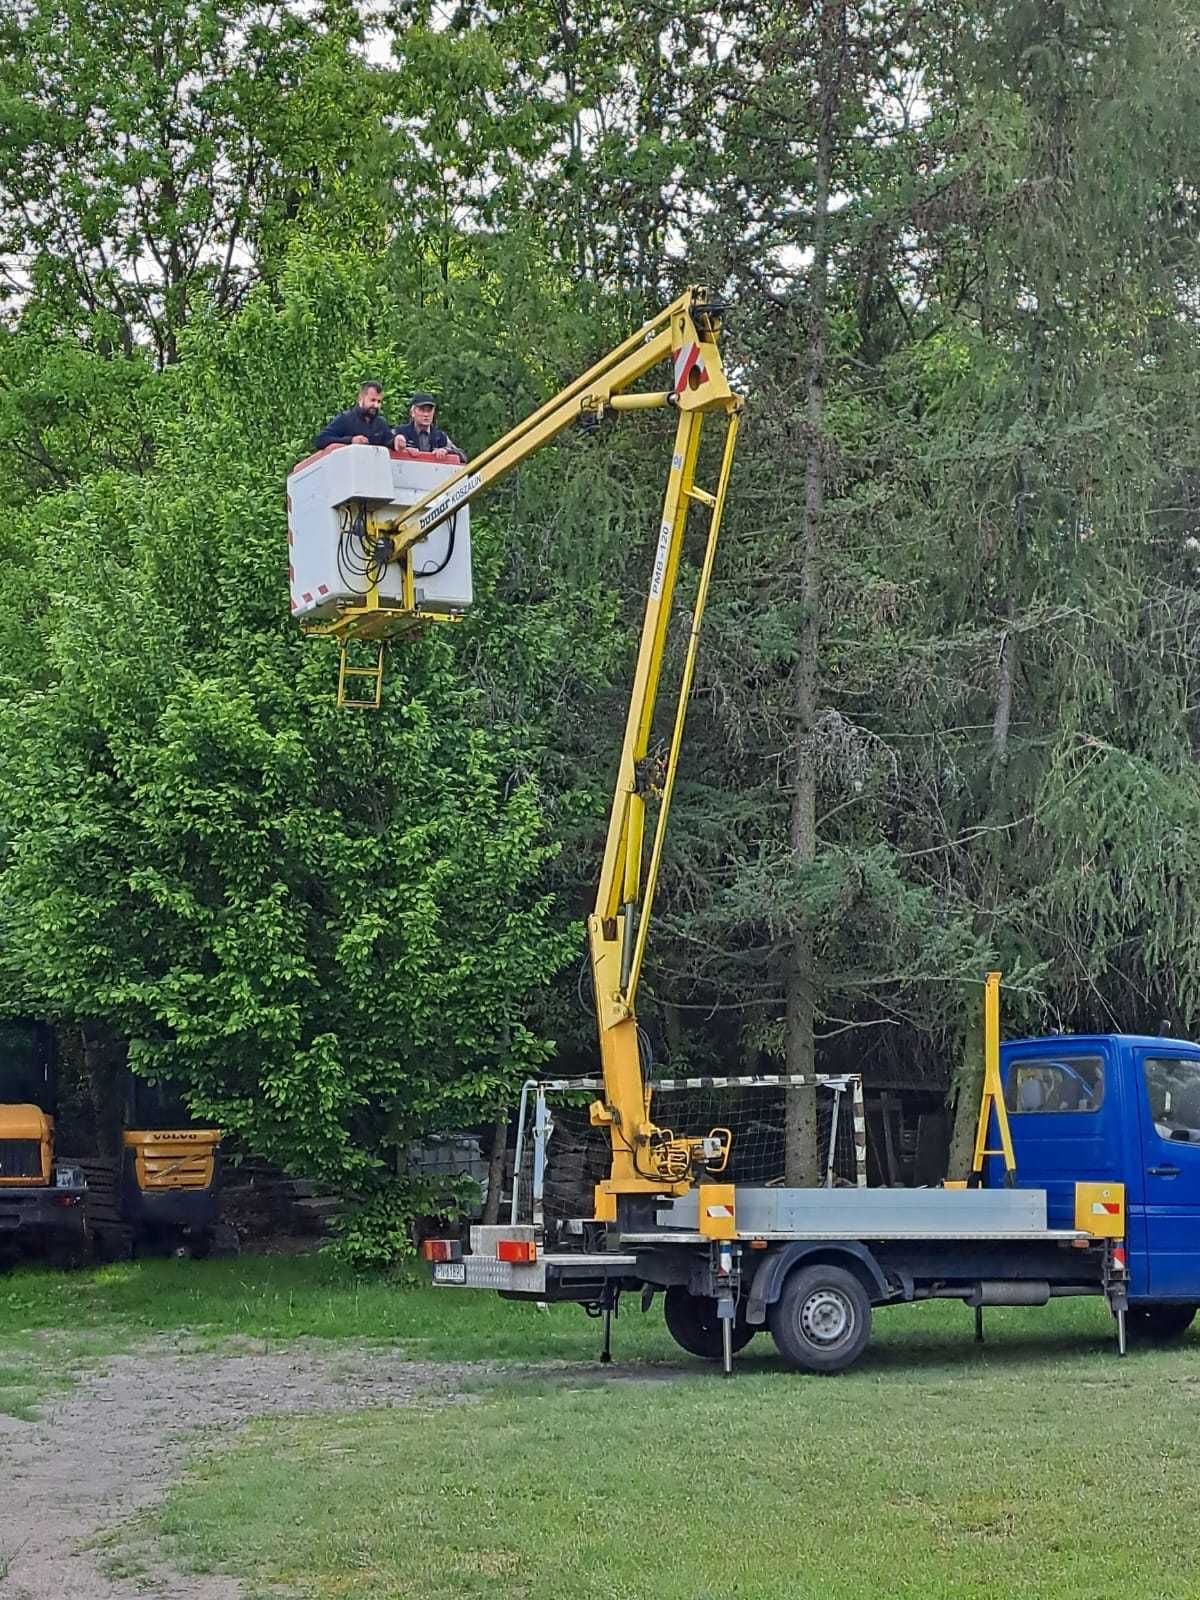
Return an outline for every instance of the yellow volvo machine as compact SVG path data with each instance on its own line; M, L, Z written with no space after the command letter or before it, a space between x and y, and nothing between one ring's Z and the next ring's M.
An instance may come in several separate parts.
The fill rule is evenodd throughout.
M186 1103L169 1086L151 1084L128 1071L123 1075L119 1145L113 1154L87 1159L82 1163L87 1183L86 1208L89 1229L98 1253L116 1258L141 1253L177 1253L199 1257L236 1251L237 1235L220 1219L220 1130L194 1125Z
M599 1080L562 1080L556 1088L594 1090L589 1122L608 1139L607 1174L594 1184L590 1214L555 1229L516 1218L505 1225L472 1227L468 1251L459 1238L429 1239L422 1248L441 1287L489 1289L517 1299L574 1301L605 1318L604 1360L621 1294L638 1293L645 1309L662 1294L668 1329L683 1348L732 1368L733 1353L767 1327L784 1361L798 1370L829 1373L850 1366L866 1347L874 1306L937 1297L957 1299L974 1308L979 1335L985 1305L1041 1305L1057 1295L1103 1294L1116 1315L1122 1351L1128 1298L1124 1173L1100 1184L1087 1168L1087 1118L1053 1170L1039 1173L1036 1124L1025 1142L1033 1183L1019 1186L1001 1067L998 974L984 986L988 1067L971 1182L939 1189L812 1188L730 1180L733 1139L728 1126L690 1135L657 1125L651 1103L670 1086L643 1061L635 1004L695 664L743 403L728 382L719 349L723 307L692 288L527 420L462 468L443 467L437 485L423 494L404 455L358 445L299 464L289 479L289 539L293 552L293 610L309 632L336 638L342 647L338 703L377 706L382 694L384 642L460 612L470 594L466 513L473 499L572 425L630 411L667 410L677 419L597 896L586 925L602 1066ZM681 554L691 510L707 513L708 522L665 757L651 758L653 728ZM1071 1079L1061 1039L1005 1047L1034 1085ZM703 425L713 415L726 423L711 487L696 482ZM1093 1086L1103 1042L1074 1041L1092 1064L1073 1078ZM642 393L631 387L660 365L670 372L669 386ZM1177 1045L1175 1055L1200 1069L1200 1047ZM763 1081L806 1089L826 1080L781 1077ZM357 665L349 652L365 643L376 651L373 662ZM718 1078L705 1081L724 1089L751 1080ZM545 1126L534 1178L546 1154Z

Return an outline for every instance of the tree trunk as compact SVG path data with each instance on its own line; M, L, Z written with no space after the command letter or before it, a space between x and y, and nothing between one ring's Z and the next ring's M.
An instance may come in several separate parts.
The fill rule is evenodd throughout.
M505 1107L497 1115L493 1130L487 1180L487 1193L482 1215L483 1225L494 1225L498 1224L504 1178L508 1140L508 1113Z
M119 1157L121 1153L124 1112L125 1071L127 1063L128 1048L124 1041L116 1039L99 1024L85 1021L81 1026L83 1057L95 1119L95 1149L99 1156L109 1158Z
M813 202L813 254L809 277L805 430L805 490L801 558L802 630L792 684L796 739L790 815L790 844L794 860L801 865L815 860L817 783L814 738L819 658L820 577L818 560L825 506L826 460L824 429L824 394L828 348L829 204L846 34L846 0L830 0L822 9L819 71L821 87ZM813 936L806 926L793 939L784 985L786 1014L786 1072L811 1076L815 1070ZM814 1185L819 1182L816 1093L813 1089L793 1087L787 1091L785 1114L785 1181L790 1185Z
M954 1112L948 1162L948 1177L961 1180L967 1177L972 1159L982 1092L984 1063L982 1006L963 1039L961 1058L955 1076L952 1092L954 1099Z
M992 744L992 757L995 780L999 780L1008 762L1008 739L1012 708L1013 682L1016 654L1016 639L1010 631L1002 636L997 672L996 702L993 721Z

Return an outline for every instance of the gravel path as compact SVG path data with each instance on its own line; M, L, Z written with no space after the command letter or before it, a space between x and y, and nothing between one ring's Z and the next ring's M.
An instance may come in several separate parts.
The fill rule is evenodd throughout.
M11 1600L237 1600L240 1585L231 1578L187 1576L161 1568L135 1581L109 1577L94 1541L133 1514L160 1502L201 1438L215 1428L227 1434L257 1417L408 1405L421 1399L455 1396L468 1370L478 1378L481 1368L403 1361L385 1349L307 1344L259 1354L182 1353L165 1340L108 1361L102 1374L88 1375L36 1423L0 1417L0 1597Z

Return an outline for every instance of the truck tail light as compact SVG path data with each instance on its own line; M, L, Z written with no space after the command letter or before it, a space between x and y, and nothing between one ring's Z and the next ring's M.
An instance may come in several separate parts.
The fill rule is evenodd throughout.
M441 1262L458 1261L462 1259L462 1243L456 1239L427 1239L422 1243L421 1250L422 1257L428 1262Z
M532 1240L502 1239L497 1242L496 1252L498 1260L516 1264L529 1264L537 1260L537 1249L536 1242Z

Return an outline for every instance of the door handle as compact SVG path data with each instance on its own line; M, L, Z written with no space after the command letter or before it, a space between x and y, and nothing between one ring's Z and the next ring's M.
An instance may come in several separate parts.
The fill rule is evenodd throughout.
M1147 1169L1148 1175L1158 1177L1169 1178L1173 1178L1179 1175L1180 1170L1177 1166L1171 1165L1157 1165Z

